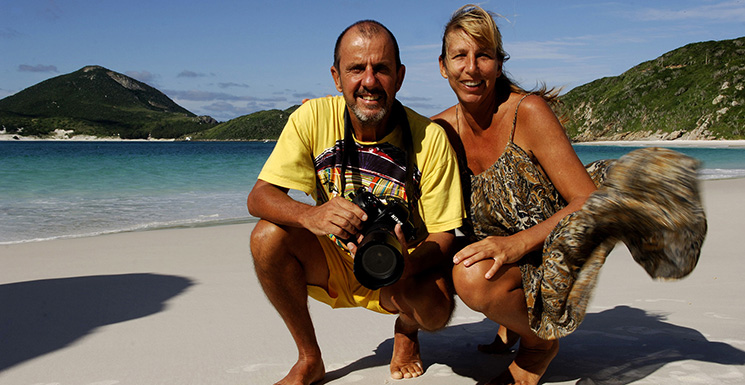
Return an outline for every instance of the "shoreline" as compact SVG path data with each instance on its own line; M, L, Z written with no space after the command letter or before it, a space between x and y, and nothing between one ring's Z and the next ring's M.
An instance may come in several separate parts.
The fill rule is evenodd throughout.
M83 135L78 135L71 137L38 138L34 137L22 136L14 134L0 134L0 141L17 142L39 141L60 142L168 142L181 141L176 139L124 139L117 137L111 137L105 138Z
M651 146L674 147L702 147L725 148L745 148L745 140L722 140L718 139L684 140L663 140L656 139L652 140L629 140L609 141L605 140L585 142L572 142L573 145L621 146L632 146L637 147ZM189 141L172 138L166 139L123 139L116 137L101 138L92 136L78 135L71 137L67 137L64 133L52 138L42 138L23 136L15 134L0 133L0 141L51 141L90 142L94 141L109 142L158 142ZM249 140L221 140L226 142L233 141L264 141L262 142L277 141L274 139L253 139ZM202 140L193 140L199 142ZM215 140L207 140L210 142Z
M176 229L204 228L226 226L245 224L256 224L260 219L250 216L243 218L233 218L217 220L175 223L149 227L148 226L124 229L116 229L91 233L79 234L71 234L42 238L26 239L22 240L0 241L0 247L22 244L62 240L79 239L96 237L119 234L147 232Z
M155 232L163 230L218 227L242 224L256 224L260 219L250 216L215 220L195 221L177 221L173 223L165 223L153 226L147 226L109 230L97 232L78 234L68 234L49 237L18 240L8 240L4 241L0 240L0 247L24 244L44 242L51 242L61 240L81 239L97 237L120 234L149 232ZM745 175L735 175L735 176L712 178L698 178L699 185L711 181L723 181L745 179ZM300 195L295 195L295 199L304 199ZM312 204L311 199L306 202Z
M712 140L639 140L617 141L603 141L581 142L572 142L572 145L605 146L625 146L640 147L657 146L674 148L675 147L700 147L723 148L745 148L745 140L719 140L716 139Z
M124 139L116 137L101 138L92 136L78 135L68 138L49 138L23 137L14 138L18 135L10 134L0 134L0 142L265 142L276 142L276 139L237 139L223 140L201 139L187 139L165 138L133 139Z
M7 231L0 235L0 245L36 242L59 239L82 238L108 234L149 231L170 228L219 226L224 219L230 222L236 220L250 222L257 220L246 215L244 203L245 197L251 186L250 182L240 192L240 202L236 197L236 211L231 211L227 214L216 217L212 215L195 215L192 219L179 216L174 220L168 215L162 215L150 221L140 221L126 216L127 222L82 227L81 225L48 227L41 231L32 221L36 221L33 216L26 216L30 224L28 228L22 230L11 222L5 223ZM623 146L616 148L608 148L611 152L620 154L632 150L630 146L678 144L682 151L694 151L687 148L703 148L707 147L720 148L731 148L727 150L703 150L708 153L724 154L736 161L720 165L713 162L702 163L702 169L704 164L711 164L708 168L699 170L698 181L745 178L745 168L742 161L741 149L737 149L739 145L745 146L745 141L613 141L577 143L576 152L581 153L585 152L593 154L598 150L603 151L600 146ZM108 143L115 149L125 145L123 140L112 142L103 141L79 142L68 140L50 140L55 143L39 142L36 146L32 140L16 147L8 142L5 146L12 152L14 148L21 149L30 146L43 154L47 145L58 144L63 148L76 147L75 143L83 144ZM294 197L299 200L306 199L310 205L314 202L299 191ZM160 148L174 142L155 142L146 146L155 145ZM16 205L10 196L6 198L6 208ZM233 143L245 145L250 142L221 142L227 144ZM144 141L133 141L129 144L138 144L145 145ZM35 213L30 209L24 209L23 213ZM24 191L23 186L19 184L18 191ZM79 223L88 224L83 217ZM209 210L201 214L211 214ZM29 204L22 203L30 208Z

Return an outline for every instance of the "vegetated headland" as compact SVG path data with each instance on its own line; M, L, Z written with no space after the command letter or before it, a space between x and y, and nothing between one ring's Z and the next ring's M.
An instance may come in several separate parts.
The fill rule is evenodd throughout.
M693 43L669 52L655 59L639 64L618 76L602 78L575 88L560 97L561 104L555 111L564 118L568 136L575 142L634 140L684 140L745 139L745 36L737 39ZM77 71L49 79L0 100L0 136L7 138L67 139L88 138L111 139L227 140L274 140L278 138L289 116L298 106L282 110L275 109L260 111L220 123L208 116L198 116L180 106L159 90L120 73L98 66L87 66Z

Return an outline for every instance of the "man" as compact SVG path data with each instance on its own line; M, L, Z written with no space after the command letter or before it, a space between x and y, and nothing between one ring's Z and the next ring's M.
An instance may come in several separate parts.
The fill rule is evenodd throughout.
M401 64L397 43L391 32L378 22L367 20L350 25L337 39L331 71L336 87L343 95L310 100L292 114L248 198L248 212L261 219L251 235L251 248L258 277L267 296L285 322L298 348L300 358L280 384L309 384L323 379L325 370L307 304L308 295L335 308L358 306L386 314L397 314L393 355L390 366L391 376L395 379L417 377L423 373L417 336L418 329L435 330L446 326L453 308L452 291L449 284L451 246L455 229L461 225L464 210L456 161L443 130L427 119L403 107L394 98L404 79L405 67ZM362 286L351 272L356 245L345 241L356 237L369 215L347 197L361 186L380 197L394 196L408 202L418 232L413 240L407 242L400 227L396 226L395 234L403 247L405 266L402 277L393 284L374 290ZM303 191L315 197L315 206L296 201L287 195L289 188ZM415 248L409 255L406 246Z

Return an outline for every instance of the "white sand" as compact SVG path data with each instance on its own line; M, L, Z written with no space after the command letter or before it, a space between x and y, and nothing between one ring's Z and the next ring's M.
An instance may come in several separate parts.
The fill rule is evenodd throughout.
M703 147L724 148L728 147L735 148L741 148L745 147L745 140L629 140L627 141L604 141L582 142L578 142L574 144L589 145L602 145L625 146L650 146L673 147Z
M164 230L0 246L0 385L44 384L73 385L154 384L271 384L285 375L297 356L294 345L280 318L266 299L253 272L247 241L252 225L233 225L207 228ZM562 349L543 379L549 384L745 384L745 253L739 242L745 237L745 179L704 181L704 197L710 228L699 265L689 278L676 282L653 282L620 244L610 255L585 321L576 332L562 340ZM481 384L509 365L512 355L490 356L477 353L475 344L490 341L497 327L460 303L450 326L439 333L422 333L422 352L427 372L419 379L395 381L388 376L394 318L359 309L334 310L312 300L310 306L328 370L326 384Z
M574 144L589 145L639 146L685 147L728 147L741 148L745 147L745 140L677 140L639 140L605 141L579 142ZM4 130L0 130L0 141L106 141L174 141L174 139L122 139L118 137L98 137L86 135L77 135L69 136L74 132L71 130L65 130L57 129L49 137L41 139L35 136L25 136L17 134L9 134Z
M117 136L107 137L101 137L89 135L71 135L75 132L72 130L67 130L57 129L50 133L49 137L41 138L34 136L26 136L18 134L7 133L5 129L0 129L0 141L107 141L125 141L129 142L146 141L173 141L176 139L160 139L156 138L140 139L123 139Z

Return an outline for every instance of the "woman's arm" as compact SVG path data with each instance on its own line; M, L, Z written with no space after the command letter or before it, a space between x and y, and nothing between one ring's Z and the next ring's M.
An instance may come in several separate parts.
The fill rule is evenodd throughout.
M520 105L515 132L514 142L534 158L562 196L567 202L567 206L537 225L507 237L492 236L468 246L455 254L454 263L463 263L468 266L481 260L490 258L496 261L486 275L487 279L491 278L503 264L514 263L530 252L540 249L548 236L563 217L581 208L587 198L596 188L576 154L562 126L549 106L540 96L533 95L527 97Z

